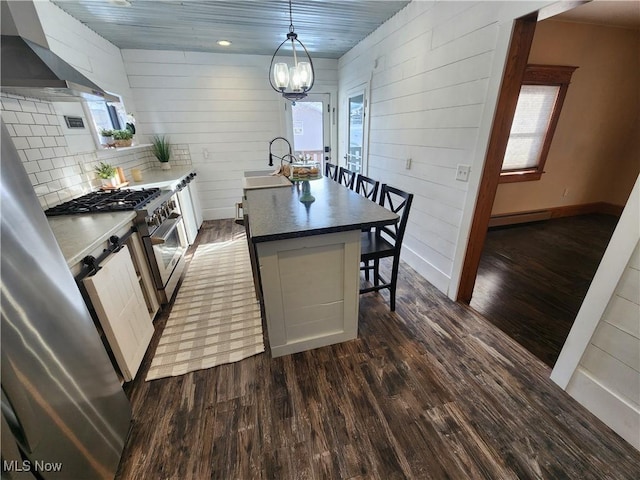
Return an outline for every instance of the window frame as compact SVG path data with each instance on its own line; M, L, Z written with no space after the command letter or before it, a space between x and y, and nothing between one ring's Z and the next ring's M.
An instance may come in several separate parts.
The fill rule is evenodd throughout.
M539 180L544 172L544 168L550 148L573 72L579 67L570 66L548 65L528 64L525 70L523 80L521 85L530 85L553 86L560 87L553 107L551 116L547 127L536 167L505 170L501 170L500 175L499 183L509 183L514 182Z

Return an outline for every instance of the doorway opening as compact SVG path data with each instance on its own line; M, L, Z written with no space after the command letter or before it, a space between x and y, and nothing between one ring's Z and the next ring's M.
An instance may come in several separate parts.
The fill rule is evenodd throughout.
M561 17L539 22L534 14L516 21L488 149L457 298L475 309L550 366L554 365L580 307L640 169L637 160L638 145L632 141L638 128L637 101L637 82L629 87L618 79L628 77L623 72L637 67L637 59L618 60L603 52L600 58L597 46L612 42L621 48L613 48L617 53L625 50L623 29L558 21ZM502 164L526 67L532 64L573 65L577 67L543 171L538 179L525 182L500 183ZM575 52L590 52L586 56Z
M291 105L290 111L291 113L288 119L290 136L293 140L292 144L294 156L305 160L318 162L324 170L324 162L330 161L331 145L331 139L332 135L330 121L330 94L311 94Z

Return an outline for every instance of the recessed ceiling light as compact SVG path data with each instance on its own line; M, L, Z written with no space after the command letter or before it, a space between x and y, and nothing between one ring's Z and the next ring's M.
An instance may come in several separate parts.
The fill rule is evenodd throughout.
M217 43L218 45L223 46L229 46L233 43L231 41L227 40L218 40Z

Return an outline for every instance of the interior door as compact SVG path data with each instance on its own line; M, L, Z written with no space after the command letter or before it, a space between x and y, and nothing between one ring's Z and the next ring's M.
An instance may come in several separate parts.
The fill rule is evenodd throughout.
M330 93L325 93L311 94L291 105L289 119L289 138L293 139L292 146L296 157L303 155L321 163L324 169L324 162L331 160L331 118Z
M347 141L345 146L344 144L345 152L344 158L346 168L354 172L366 175L368 167L367 160L367 152L369 133L368 102L369 104L369 89L367 84L363 84L347 92L345 109L347 117Z

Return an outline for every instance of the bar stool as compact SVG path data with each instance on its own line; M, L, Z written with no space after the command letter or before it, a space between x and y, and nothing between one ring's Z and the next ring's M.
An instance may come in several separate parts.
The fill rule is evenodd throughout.
M381 190L380 205L400 215L399 221L393 225L379 227L372 231L361 233L361 265L360 270L365 272L365 279L369 281L369 272L373 272L373 286L360 289L360 294L386 289L390 290L390 310L395 312L397 278L400 258L400 252L404 235L413 198L413 195L385 184L383 184ZM389 281L385 280L379 273L379 263L381 258L393 257L391 277Z
M339 175L338 182L343 185L352 190L354 189L355 177L355 173L341 166L339 170Z
M356 193L360 194L366 198L370 199L371 201L376 202L379 188L380 182L363 175L357 173L356 182L356 187L355 189Z
M329 162L325 162L325 177L327 177L335 181L337 181L338 170L338 166Z

